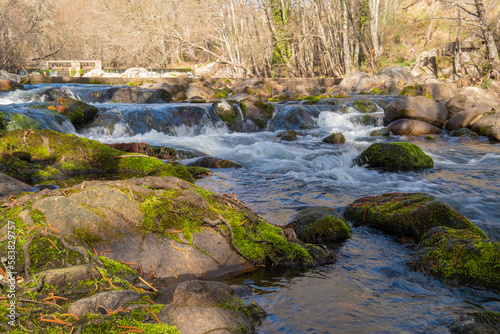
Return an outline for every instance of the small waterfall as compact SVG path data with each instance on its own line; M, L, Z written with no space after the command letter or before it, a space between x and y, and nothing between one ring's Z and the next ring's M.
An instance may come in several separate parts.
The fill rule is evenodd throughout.
M7 130L24 129L30 128L31 129L40 129L38 130L47 129L63 133L76 133L75 129L71 122L63 115L53 112L42 111L34 108L30 108L29 105L17 105L14 107L10 105L3 106L0 110L5 116L7 125Z
M187 104L149 104L145 105L127 104L112 104L98 105L100 111L98 117L91 123L87 125L83 131L84 135L94 138L110 137L133 136L139 134L144 134L154 130L154 131L172 136L190 136L229 133L229 129L215 114L211 105L199 104Z

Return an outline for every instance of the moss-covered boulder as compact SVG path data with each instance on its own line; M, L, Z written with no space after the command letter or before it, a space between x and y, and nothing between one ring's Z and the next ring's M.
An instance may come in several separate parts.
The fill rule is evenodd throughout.
M438 127L442 127L448 119L448 111L443 103L421 96L413 97L404 95L402 96L397 96L384 110L384 118L387 123L391 123L396 120L401 118L412 119L423 121Z
M470 314L460 316L457 320L453 321L449 326L450 332L453 334L493 334L500 333L500 313L492 311L484 311L476 313Z
M49 130L15 130L8 132L0 133L0 170L6 174L26 182L32 182L59 178L64 176L102 172L127 173L138 175L155 175L162 176L173 175L192 182L192 175L181 165L166 164L161 160L156 158L122 152L104 145L96 141L90 140L72 135L64 134Z
M213 157L203 157L199 159L192 162L187 165L190 166L201 167L208 168L242 168L241 164L226 159L222 159Z
M390 130L386 128L381 128L383 129L376 130L371 132L370 135L371 136L379 136L390 137L391 135L391 134Z
M91 181L69 188L42 191L16 198L16 207L0 209L2 228L0 238L7 238L7 220L13 221L19 230L24 229L32 231L21 239L18 245L20 255L26 247L31 257L17 258L19 275L25 276L45 270L88 263L88 253L105 255L110 258L128 264L138 272L152 274L163 282L199 278L208 279L232 273L254 270L257 266L277 265L300 266L331 261L331 254L320 247L289 241L281 229L265 222L242 203L232 198L208 192L180 179L172 177L149 177L122 181ZM1 243L0 255L5 256L7 244Z
M367 225L385 232L389 234L401 237L411 238L418 242L429 229L438 226L444 226L457 229L467 229L476 235L483 238L487 238L486 234L470 221L457 212L447 204L433 196L423 193L390 193L377 196L369 196L358 199L351 204L347 206L344 216L356 226Z
M419 249L413 256L410 261L410 266L417 270L422 270L436 277L441 278L450 283L458 285L464 285L479 288L489 288L500 292L500 243L485 239L484 235L479 233L472 229L453 229L440 226L429 230L423 237Z
M344 241L352 235L352 230L350 226L338 212L331 208L325 207L312 207L299 211L297 214L286 227L294 230L299 240L304 242L320 244L325 243L336 243Z
M371 145L360 154L355 160L358 165L362 165L366 164L371 167L379 168L391 171L409 171L425 169L433 167L434 163L432 158L423 152L421 148L414 144L403 142L398 142L394 143L376 143Z
M426 85L414 84L416 85L410 85L406 86L400 91L399 95L411 96L413 97L420 96L424 96L430 99L433 99L432 92L432 90Z
M341 133L334 133L326 137L322 140L322 142L330 144L344 144L345 142L345 136Z
M95 119L98 113L98 109L95 107L78 100L72 98L66 97L61 97L52 102L49 102L42 105L37 103L30 108L45 109L49 111L56 112L65 116L71 121L76 130L78 130Z

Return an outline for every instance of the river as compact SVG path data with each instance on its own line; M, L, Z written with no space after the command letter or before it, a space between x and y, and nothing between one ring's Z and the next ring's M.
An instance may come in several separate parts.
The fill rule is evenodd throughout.
M340 210L359 197L390 192L426 192L441 199L479 226L494 240L500 240L500 145L487 139L455 138L445 134L426 141L423 137L369 137L370 132L381 128L382 108L371 114L371 125L364 121L365 116L351 107L353 100L346 100L344 106L320 105L275 104L277 114L291 108L301 107L313 116L316 126L309 130L299 130L299 140L294 142L281 141L276 137L283 129L254 133L231 133L215 114L210 104L140 104L98 103L92 99L96 92L110 87L93 85L51 85L66 91L68 96L92 103L100 110L99 118L77 135L107 143L140 142L189 150L235 161L243 165L241 169L216 169L214 175L196 181L199 186L220 193L232 193L272 223L280 225L287 223L298 210L311 206L329 206ZM487 291L451 287L422 273L409 270L406 263L414 249L399 243L395 239L368 228L353 228L353 236L343 244L334 246L339 258L337 263L304 271L279 270L261 271L233 279L232 283L250 285L257 293L247 299L259 302L270 313L258 329L260 333L449 333L448 324L462 314L486 309L500 312L500 295ZM435 167L427 171L404 173L385 172L352 165L352 160L372 142L407 141L417 144L434 159ZM0 108L8 113L25 113L39 119L43 127L67 133L76 133L71 124L63 119L36 114L37 110L28 107L37 101L43 101L50 86L32 85L24 92L0 93ZM321 139L334 132L342 132L347 139L344 145L322 144ZM384 96L385 103L392 98Z

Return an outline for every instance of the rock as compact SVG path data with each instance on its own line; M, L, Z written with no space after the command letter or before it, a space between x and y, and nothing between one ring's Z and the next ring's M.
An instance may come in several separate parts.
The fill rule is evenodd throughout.
M468 229L468 233L472 233L483 238L487 238L486 234L470 221L457 212L447 204L433 196L423 193L391 193L378 196L363 197L348 205L344 214L345 218L356 226L367 225L380 230L386 233L400 237L412 238L415 242L419 242L427 231L436 226L444 226L457 229Z
M30 192L35 190L34 188L16 179L4 174L0 172L0 197L7 196L14 196L20 193L25 192Z
M116 149L120 151L131 153L137 153L158 158L164 160L168 160L180 158L180 159L187 158L191 158L197 156L191 153L183 151L179 151L173 148L157 146L147 144L147 143L142 142L140 143L126 143L104 144L109 147Z
M316 127L315 122L313 118L319 116L319 112L313 109L306 109L306 107L296 106L298 105L282 106L280 105L278 111L274 117L269 123L268 130L270 131L285 130L289 130L310 129Z
M77 131L95 119L99 111L96 107L74 99L67 97L61 97L54 101L55 102L50 102L43 105L35 105L31 108L46 109L50 111L57 112L67 117L71 122Z
M361 99L354 102L353 107L355 109L362 113L372 113L377 111L378 110L378 106L372 101L367 99Z
M398 66L394 66L392 67L388 67L384 68L377 73L377 76L386 75L398 81L398 85L402 87L402 86L409 85L414 85L415 83L415 79L413 75L408 67Z
M112 291L100 293L87 298L81 299L71 304L68 310L68 313L81 317L89 313L100 314L107 314L105 309L114 311L121 307L123 308L128 303L140 300L141 296L138 292L129 290L123 291Z
M452 83L444 83L441 82L437 83L429 83L425 85L426 89L430 91L431 93L432 98L436 100L444 100L446 101L450 99L459 93L458 89L456 85Z
M455 65L454 57L448 56L436 56L434 58L436 73L437 78L446 79L451 77L456 73L454 63Z
M387 125L387 129L391 131L394 135L409 135L418 136L426 134L440 134L441 130L437 127L428 123L422 121L407 119L399 119Z
M343 134L341 133L334 133L329 136L324 138L322 141L322 142L330 144L344 144L345 142L345 138Z
M381 128L383 129L372 131L370 134L370 136L385 136L389 137L391 135L391 131L390 130L386 128Z
M202 99L207 101L212 99L216 93L210 86L209 88L209 84L205 85L204 83L191 83L188 88L186 92L186 95L188 99Z
M175 177L151 177L121 181L89 181L67 189L45 190L18 198L16 203L26 211L18 216L27 224L38 225L40 220L57 231L53 240L59 249L64 239L82 247L68 249L68 256L60 256L41 229L34 229L25 238L34 237L31 270L36 273L49 263L53 263L55 268L67 265L89 263L87 251L100 253L106 250L110 259L134 264L134 269L151 268L157 278L166 283L189 279L210 279L224 275L254 270L258 265L269 264L293 266L311 265L328 261L332 254L320 247L286 241L281 229L266 223L242 203L233 198L210 193ZM17 215L17 209L13 208L2 212L3 216ZM22 273L25 264L20 259L18 272ZM87 259L81 258L82 253Z
M448 112L448 118L450 118L456 114L463 111L466 111L472 108L473 104L472 101L470 101L466 95L461 94L457 94L448 101L445 106L447 108Z
M80 265L49 270L46 270L38 273L38 276L44 276L44 283L53 286L60 288L64 288L69 285L77 287L79 284L79 282L90 280L95 280L101 278L101 276L95 265L89 264Z
M446 121L448 116L448 112L443 103L441 103L422 96L413 97L407 96L397 96L384 110L385 118L386 122L391 123L396 120L401 118L420 120L438 127L442 127Z
M419 248L410 260L409 265L416 270L424 269L429 274L436 277L441 278L454 285L464 285L476 288L486 288L500 291L500 269L497 264L500 263L500 243L486 239L485 233L476 233L474 229L449 228L442 226L438 226L429 230L422 238Z
M426 85L416 84L415 85L407 86L403 87L399 94L400 95L410 96L414 97L419 96L423 96L427 97L431 100L433 98L431 89Z
M453 334L465 334L476 333L491 334L500 333L500 313L492 311L482 311L477 313L462 315L456 320L452 322L449 326L450 332Z
M432 50L426 51L420 54L412 65L410 71L414 76L418 76L422 74L430 74L434 76L434 78L436 74L435 69L435 63L434 58L438 56L437 50L433 49Z
M352 231L349 225L339 213L332 208L322 207L312 207L306 209L300 210L294 218L287 224L286 228L292 228L295 232L299 240L308 243L320 244L329 243L336 243L344 241L351 236Z
M298 139L297 134L298 133L294 130L289 130L279 135L280 139L286 141L295 141Z
M340 84L339 83L339 88L344 91L351 92L358 92L358 93L362 91L369 92L376 87L376 83L374 79L366 74L362 72L354 72L346 75Z
M471 130L467 128L462 128L460 129L459 129L451 131L449 135L453 137L470 137L475 138L479 137L479 135Z
M208 168L240 168L243 167L239 164L235 162L229 160L211 157L203 157L201 158L188 164L187 166L198 166Z
M226 125L230 130L235 131L242 131L246 130L245 121L242 116L242 111L237 109L238 107L230 104L226 101L218 101L213 104L214 110L217 115Z
M480 115L482 114L480 109L474 106L473 108L455 113L447 122L445 126L446 130L455 130L468 127L471 123L474 120Z
M172 101L172 97L170 93L163 89L143 89L139 87L133 87L128 86L124 87L111 88L107 93L110 97L109 100L115 103L134 103L138 104L147 103L167 103Z
M16 82L21 82L21 76L13 73L10 73L4 70L0 70L0 80L8 80Z
M21 84L15 81L6 79L0 79L0 92L14 91L15 90L19 89L24 90L24 86Z
M266 316L266 312L257 304L253 302L247 305L235 297L233 289L226 284L215 282L187 281L176 286L173 296L172 302L159 312L158 317L161 321L177 326L177 329L184 334L219 333L233 333L240 332L253 333L260 319Z
M416 144L397 142L399 143L376 143L371 145L360 154L354 161L359 165L367 164L371 167L374 167L392 171L407 171L424 169L428 168L432 168L434 163L431 157L427 155Z
M162 161L156 158L125 153L106 146L96 141L90 140L72 135L63 134L49 130L15 130L0 134L0 165L1 171L15 178L29 182L59 178L64 176L99 172L134 173L141 175L156 175L160 176L175 175L189 181L193 181L191 174L181 165L166 164ZM36 160L28 161L17 156L18 152L22 152L36 156Z
M481 118L476 122L472 126L472 130L482 136L489 136L492 140L500 141L500 113L495 112L488 115L487 114Z

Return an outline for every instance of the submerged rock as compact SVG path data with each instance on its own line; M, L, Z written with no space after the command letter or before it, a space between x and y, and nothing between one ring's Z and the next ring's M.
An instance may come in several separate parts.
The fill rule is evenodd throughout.
M344 241L352 235L352 231L350 226L338 212L331 208L325 207L311 207L298 212L296 216L287 224L286 228L292 228L295 232L299 240L305 242L318 244L329 243L335 243Z
M376 143L371 145L366 149L354 160L359 165L367 164L371 167L381 168L386 170L395 171L408 171L432 168L434 163L431 157L425 154L417 145L409 143L398 142L396 143Z
M173 291L172 301L168 304L159 312L158 317L161 321L176 326L179 331L184 334L196 334L217 332L232 333L242 332L247 333L253 333L261 318L265 317L267 314L257 303L253 302L247 305L235 296L235 291L229 286L223 283L217 282L188 281L179 284L172 289Z
M423 193L391 193L378 196L371 196L358 199L347 207L344 215L346 219L350 221L356 226L367 225L378 229L395 236L402 237L411 238L417 242L419 242L427 231L436 226L445 226L449 228L462 229L467 229L472 233L483 238L487 238L486 234L470 221L457 212L447 204L433 196Z
M1 171L15 178L29 182L54 179L65 176L100 172L133 173L140 175L156 175L161 176L174 175L192 182L192 176L183 166L179 165L166 164L159 159L127 153L105 146L99 142L49 130L15 130L0 134L0 167Z
M412 257L410 261L410 266L416 270L425 270L425 272L453 284L462 285L479 288L487 288L500 291L500 243L486 239L485 233L479 233L474 229L470 228L460 229L456 229L439 226L431 229L423 236L418 250Z
M452 322L449 326L450 332L453 334L491 334L500 333L500 313L492 311L482 311L477 313L465 315L460 316L460 318Z
M381 128L383 129L372 131L370 134L370 136L384 136L389 137L391 135L391 131L387 128Z
M269 131L284 130L289 130L310 129L316 127L313 117L317 117L320 113L300 106L295 105L285 106L280 106L274 118L270 121L269 126Z

